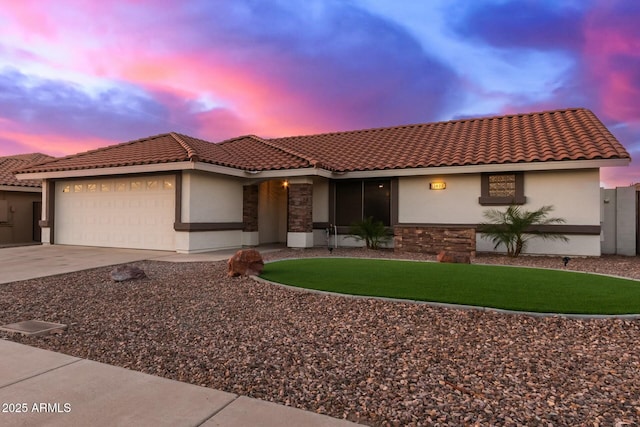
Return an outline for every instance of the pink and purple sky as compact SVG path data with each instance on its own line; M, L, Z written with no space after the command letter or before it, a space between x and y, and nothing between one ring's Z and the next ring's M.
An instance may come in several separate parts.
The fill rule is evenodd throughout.
M214 142L245 134L274 137L574 107L590 108L637 159L628 168L604 168L601 177L604 187L625 186L640 180L640 2L633 0L477 0L471 1L327 0L0 0L0 155L36 152L59 156L175 130Z

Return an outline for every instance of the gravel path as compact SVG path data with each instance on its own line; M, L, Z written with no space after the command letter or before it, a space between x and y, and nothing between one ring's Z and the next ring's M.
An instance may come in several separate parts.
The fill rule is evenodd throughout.
M32 318L69 324L67 333L29 338L0 332L0 337L80 357L347 419L368 425L607 425L634 425L640 417L640 321L612 319L582 320L553 317L544 318L471 310L449 309L416 304L331 296L291 290L245 278L226 278L226 263L194 263L138 262L150 277L136 282L112 283L108 277L111 267L0 285L0 322L4 324ZM640 258L604 257L597 259L572 259L567 268L640 278ZM499 256L478 256L475 263L515 263L524 265L563 268L560 258L528 257L512 260ZM328 255L325 248L300 251L288 250L265 255L267 259ZM333 255L396 257L392 252L340 249ZM412 256L421 260L434 257Z

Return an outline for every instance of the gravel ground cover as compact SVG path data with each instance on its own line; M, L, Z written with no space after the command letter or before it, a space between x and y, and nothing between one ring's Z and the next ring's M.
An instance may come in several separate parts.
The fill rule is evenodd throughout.
M576 319L505 314L489 311L450 309L426 305L325 295L289 289L244 278L226 278L226 263L174 263L149 261L134 263L145 270L149 278L133 282L113 283L108 276L111 267L0 285L0 323L37 319L68 324L68 331L58 335L27 337L0 332L1 338L182 381L301 408L370 425L602 425L634 425L640 417L640 319ZM640 279L640 261L637 257L572 258L566 269L617 275ZM500 256L479 255L473 262L563 268L560 257L524 257L513 260ZM430 259L434 257L340 248L330 255ZM326 249L286 250L265 255L266 259L329 255Z

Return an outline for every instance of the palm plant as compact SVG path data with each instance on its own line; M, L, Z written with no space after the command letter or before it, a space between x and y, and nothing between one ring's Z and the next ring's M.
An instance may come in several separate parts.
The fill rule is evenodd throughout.
M361 221L358 221L352 224L350 228L350 237L354 238L357 240L364 240L367 248L370 249L379 249L380 245L391 238L389 232L382 221L375 221L373 217L370 216Z
M532 226L538 225L547 225L567 222L562 218L548 217L548 214L553 210L553 206L545 206L535 211L530 212L522 209L516 205L511 205L504 211L493 209L484 212L484 217L489 221L480 225L480 232L491 239L495 250L500 244L504 244L507 250L507 255L511 257L518 257L526 247L529 240L536 237L544 239L568 241L568 238L564 235L542 231Z

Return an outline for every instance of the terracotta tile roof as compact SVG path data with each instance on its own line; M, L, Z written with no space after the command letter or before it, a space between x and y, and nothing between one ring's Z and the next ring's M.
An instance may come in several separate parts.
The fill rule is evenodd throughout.
M128 166L189 161L197 161L246 170L280 169L310 167L309 162L289 153L282 149L273 147L266 141L254 136L244 136L216 144L196 138L172 132L93 150L57 159L44 165L26 168L20 172L32 173Z
M60 158L42 165L26 168L20 172L45 172L113 167L185 161L189 161L189 155L183 146L170 134L163 134L115 145L105 147Z
M336 171L350 171L429 167L577 160L631 158L625 149L591 111L584 109L569 109L536 113L472 119L315 135L282 138L270 140L276 146L300 151L324 164L332 165Z
M315 166L313 162L302 155L290 150L275 146L267 140L251 135L224 141L216 145L220 146L242 162L245 170L266 170L289 169L305 168Z
M39 153L33 153L29 154L25 154L0 157L0 186L23 187L41 187L42 183L41 180L18 180L15 178L14 171L26 167L48 161L54 159L53 157Z
M246 170L271 170L316 167L334 171L359 171L410 168L578 160L611 159L631 159L625 149L591 111L579 108L525 114L480 118L323 134L270 139L263 139L253 135L239 137L216 144L176 133L164 134L86 152L54 160L43 165L28 168L23 172L44 172L151 164L186 161L197 161Z

